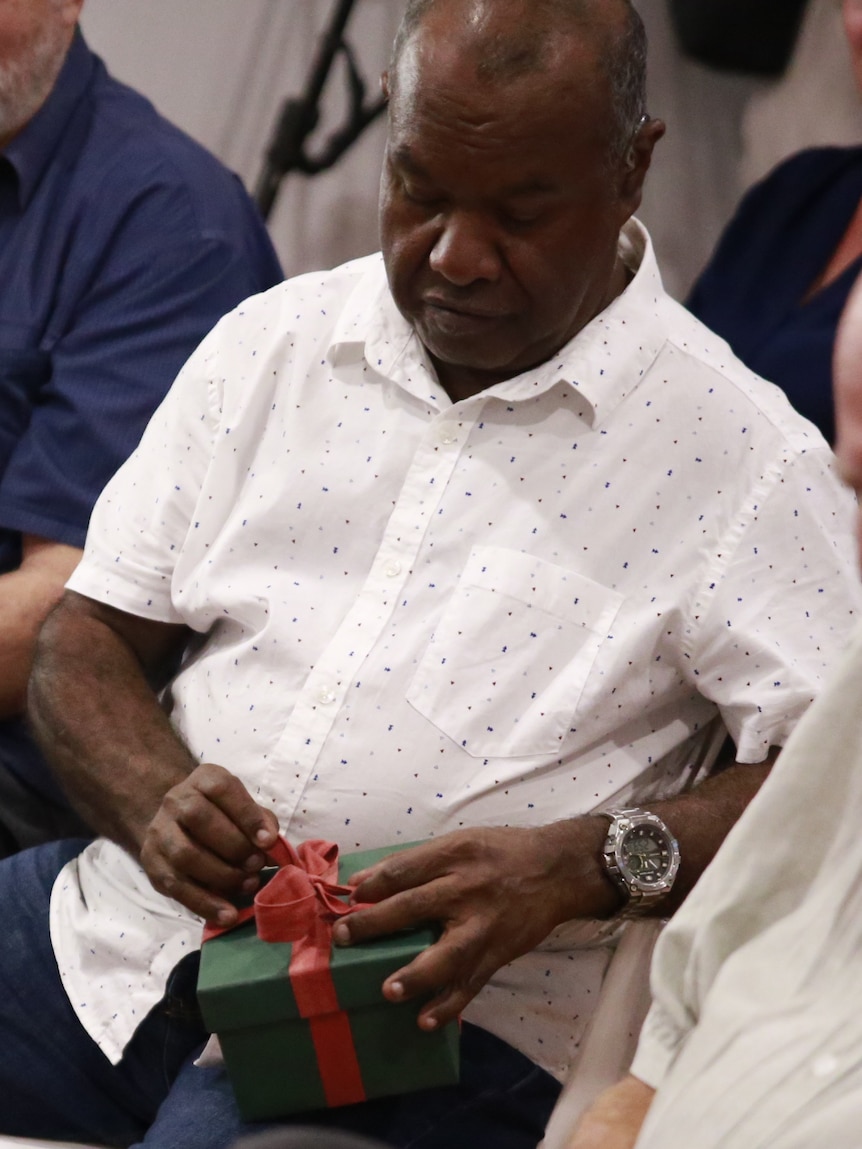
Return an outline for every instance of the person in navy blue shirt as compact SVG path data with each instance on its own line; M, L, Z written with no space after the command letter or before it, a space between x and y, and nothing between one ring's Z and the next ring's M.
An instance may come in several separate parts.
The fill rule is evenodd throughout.
M82 831L29 737L23 715L32 644L42 621L80 557L91 509L102 487L130 452L185 359L218 318L244 298L282 280L282 272L261 218L238 179L201 147L161 117L145 98L111 78L76 26L83 0L23 0L0 6L0 856L40 841Z
M862 147L842 148L811 148L788 159L746 195L721 238L718 247L691 292L686 306L729 343L736 354L759 374L779 385L796 408L814 423L831 443L835 435L832 389L832 351L838 322L851 288L862 267ZM858 85L862 90L862 0L843 0L844 26Z

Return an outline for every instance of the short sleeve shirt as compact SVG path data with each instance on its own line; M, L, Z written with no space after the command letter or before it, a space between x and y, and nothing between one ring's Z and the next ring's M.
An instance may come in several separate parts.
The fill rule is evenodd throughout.
M828 446L776 390L743 367L723 344L665 295L646 233L633 221L621 239L624 257L637 271L628 289L547 363L454 405L437 382L421 344L392 302L379 256L292 281L236 309L195 352L131 458L98 501L82 564L69 584L77 591L142 617L186 625L207 639L172 684L172 717L195 757L233 769L293 840L326 836L347 850L411 841L478 824L535 826L616 802L643 801L676 791L696 776L729 729L743 761L756 762L784 741L815 694L859 607L850 495L837 483ZM54 889L52 930L62 975L80 1019L109 1056L116 1058L177 960L199 941L200 922L152 892L141 870L115 846L98 841L64 871ZM583 923L559 930L543 947L500 971L465 1014L558 1075L570 1064L597 993L607 956Z

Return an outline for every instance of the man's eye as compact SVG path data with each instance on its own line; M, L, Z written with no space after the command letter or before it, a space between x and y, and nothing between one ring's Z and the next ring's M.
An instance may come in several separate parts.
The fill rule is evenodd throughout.
M439 198L429 189L417 186L402 178L401 183L402 194L412 203L425 206L434 204Z
M523 209L508 209L502 213L504 222L510 226L519 227L526 227L536 223L540 220L542 212L538 209L533 208L529 209L525 208Z

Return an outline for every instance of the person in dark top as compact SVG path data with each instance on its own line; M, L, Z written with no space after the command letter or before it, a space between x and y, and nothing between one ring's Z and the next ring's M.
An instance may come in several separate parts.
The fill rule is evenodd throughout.
M862 147L810 149L787 159L745 196L710 261L693 288L686 305L699 318L728 341L735 353L757 372L780 386L795 407L815 424L831 443L834 439L834 413L832 395L832 350L838 320L862 263ZM858 82L862 90L862 0L843 0L844 24Z
M862 197L862 147L858 148L822 148L805 151L786 161L745 197L686 303L696 316L728 341L735 353L756 372L781 386L794 406L817 426L830 442L834 441L831 360L836 325L862 262L862 246L849 264L827 280L823 272L851 225Z
M76 26L83 0L22 0L0 7L0 855L80 829L29 736L22 715L33 640L40 624L79 559L93 502L110 476L128 455L185 359L215 322L242 299L281 280L282 270L260 217L237 177L195 142L162 118L145 98L111 78Z

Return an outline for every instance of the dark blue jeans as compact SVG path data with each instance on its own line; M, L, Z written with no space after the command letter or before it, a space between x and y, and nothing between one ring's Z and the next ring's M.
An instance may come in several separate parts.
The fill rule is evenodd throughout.
M84 847L82 841L64 841L29 850L0 862L0 901L5 922L0 944L0 1133L95 1142L111 1146L145 1145L151 1149L222 1149L238 1136L271 1127L242 1123L223 1070L195 1068L193 1062L206 1038L194 1002L198 955L190 955L174 971L164 999L142 1023L118 1066L112 1066L82 1028L62 989L48 934L48 909L51 887L60 868ZM462 1031L462 1072L460 1085L301 1116L296 1123L350 1130L405 1149L534 1149L560 1090L557 1082L518 1052L481 1029L466 1024Z

